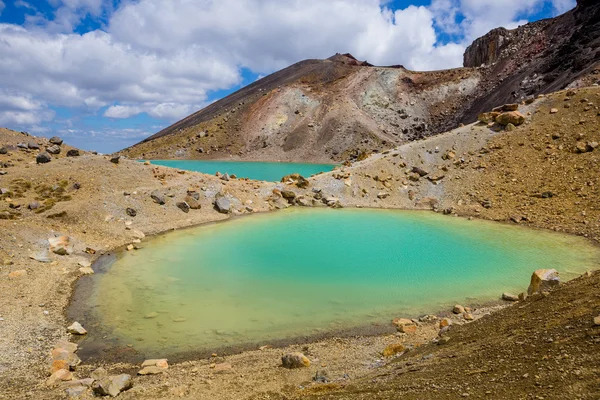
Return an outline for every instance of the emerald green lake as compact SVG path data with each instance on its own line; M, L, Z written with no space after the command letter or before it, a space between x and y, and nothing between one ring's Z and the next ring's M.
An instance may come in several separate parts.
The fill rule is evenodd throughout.
M148 240L142 250L123 253L107 270L85 278L93 281L93 290L86 297L86 316L102 329L102 336L147 353L161 355L247 344L267 344L271 341L342 330L376 323L387 324L393 317L413 317L446 309L456 303L469 304L495 300L505 291L516 293L526 290L532 271L541 268L557 268L564 281L599 265L600 250L583 238L480 221L471 221L425 212L347 209L339 210L294 208L275 213L255 215L170 233Z
M305 177L322 172L332 171L335 165L329 164L280 163L276 162L248 162L226 161L171 160L150 160L152 164L164 166L214 175L216 172L234 174L239 178L247 178L255 180L274 181L280 181L282 177L290 174L297 173Z

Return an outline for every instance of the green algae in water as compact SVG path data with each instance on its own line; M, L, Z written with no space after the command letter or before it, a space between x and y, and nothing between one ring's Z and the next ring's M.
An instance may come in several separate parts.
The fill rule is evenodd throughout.
M599 265L600 251L583 238L480 221L471 221L422 212L367 210L292 209L281 212L258 215L171 233L149 240L143 250L125 253L106 273L95 275L95 289L90 301L101 324L123 343L133 343L137 350L165 354L208 349L310 335L318 332L364 326L373 322L386 323L394 317L413 317L474 299L482 302L497 299L503 291L519 292L526 290L532 271L541 268L558 268L564 281Z
M290 163L266 162L248 162L226 161L175 160L151 160L152 164L192 171L214 175L216 172L234 174L239 178L247 178L255 180L274 181L280 181L282 177L290 174L297 173L306 177L323 172L333 171L334 165L328 164Z

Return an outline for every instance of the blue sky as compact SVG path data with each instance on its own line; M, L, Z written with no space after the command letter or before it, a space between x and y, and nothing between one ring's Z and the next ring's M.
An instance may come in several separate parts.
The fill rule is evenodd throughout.
M0 0L0 103L0 126L46 136L59 135L71 144L85 149L112 152L135 143L214 101L265 75L305 58L325 58L337 52L348 52L377 65L401 64L414 69L429 70L460 66L464 49L473 39L498 26L512 28L527 22L555 16L573 7L576 0L389 0L303 0L198 0L194 2L182 0Z

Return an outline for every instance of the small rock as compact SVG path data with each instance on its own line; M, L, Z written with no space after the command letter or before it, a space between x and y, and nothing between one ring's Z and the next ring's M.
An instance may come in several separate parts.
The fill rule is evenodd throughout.
M281 193L282 197L289 201L294 200L296 197L296 193L290 190L281 190Z
M440 322L439 324L439 328L442 329L451 325L452 325L452 321L451 320L447 318L443 318Z
M406 349L404 345L402 344L389 344L383 351L383 356L385 357L389 357L405 351Z
M73 334L79 335L83 335L87 334L87 330L84 329L81 324L75 321L74 323L67 328L67 332Z
M318 370L313 378L313 381L321 383L325 383L329 382L329 375L327 371L323 370Z
M48 240L50 247L49 246L50 251L58 255L69 255L73 253L73 249L70 243L70 238L67 236L61 236L59 237L49 238Z
M149 366L145 367L139 371L138 370L138 375L150 375L161 374L165 372L166 372L166 368L162 368L155 366Z
M166 359L148 359L143 362L141 366L143 369L143 367L154 366L165 369L168 369L168 360Z
M137 215L137 211L135 209L131 208L126 208L126 214L131 217L135 217Z
M75 149L70 149L72 150L68 150L66 154L68 158L69 157L76 157L80 156L80 154L79 150Z
M282 358L282 363L283 367L290 369L308 367L311 365L310 360L302 353L296 352L286 354Z
M535 271L532 275L529 287L527 293L531 295L539 292L551 290L559 286L560 280L559 273L554 269L540 269Z
M55 155L60 154L61 150L60 146L56 145L54 145L46 148L46 151L51 154Z
M187 202L183 201L184 202L180 202L176 203L176 206L185 213L189 213L191 207L190 206Z
M389 195L389 194L385 192L379 192L377 195L378 198L380 199L384 199L390 196Z
M69 398L75 398L79 397L89 389L85 386L77 385L79 386L77 386L70 387L64 390Z
M151 194L151 198L153 199L155 203L162 205L166 204L165 203L165 196L161 193L158 191L153 191Z
M515 295L508 293L507 294L506 292L502 294L502 299L506 301L515 302L519 300L519 297Z
M49 154L45 152L41 153L36 156L36 163L38 164L42 164L47 163L51 161L51 158Z
M188 204L190 209L195 209L193 210L200 209L201 209L201 205L199 199L198 197L198 199L188 194L185 198L184 202Z
M453 313L456 314L463 314L465 311L464 307L461 305L455 305L453 309Z
M108 378L108 373L104 368L100 367L96 369L90 374L90 377L95 380L100 380Z
M38 150L40 149L40 147L37 143L33 142L28 142L27 146L29 149Z
M392 322L392 324L396 326L397 330L402 333L416 333L417 327L415 323L412 320L404 318L395 318Z
M94 393L101 396L105 396L109 395L115 397L119 395L122 391L130 389L133 385L133 383L130 375L126 374L121 374L121 375L106 377L102 379L95 381L92 387Z
M110 162L115 164L119 164L120 158L122 157L118 156L115 156L110 159Z
M79 269L80 273L84 275L91 275L95 273L91 267L82 267L80 268Z
M231 364L227 363L217 363L216 365L215 363L214 369L215 373L226 373L231 372L233 368Z
M551 108L550 110L550 114L554 114L558 113L559 110L556 108Z
M64 381L68 381L73 379L73 374L69 371L65 369L60 369L52 374L48 379L46 382L47 387L48 386L54 386L58 384L59 382Z
M595 317L594 316L593 322L595 326L600 326L600 315Z
M11 279L15 279L23 277L27 275L27 271L25 270L18 270L11 272L8 274L8 278Z
M527 298L528 297L527 293L523 292L521 293L520 293L518 297L519 301L525 301Z
M8 149L5 147L0 147L0 154L2 154L3 155L8 153Z
M513 131L517 128L516 127L514 124L510 123L509 123L505 126L505 131Z
M463 318L468 321L470 321L474 320L474 318L472 314L467 312L466 312L464 313L463 314Z
M28 209L33 210L39 209L40 207L40 203L36 201L33 201L35 202L31 202L28 206Z

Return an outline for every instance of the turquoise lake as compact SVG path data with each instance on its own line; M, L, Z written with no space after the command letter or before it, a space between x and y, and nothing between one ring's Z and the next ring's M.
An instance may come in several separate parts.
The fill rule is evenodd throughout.
M450 308L454 303L468 304L497 300L503 291L517 293L526 290L532 271L541 268L557 268L565 281L599 264L600 250L583 238L481 221L471 221L424 212L346 209L293 209L273 213L255 215L170 233L148 240L140 251L122 253L110 268L93 276L94 288L88 300L97 325L103 327L103 335L144 352L162 355L245 344L267 344L273 340L311 335L379 323L386 324L395 317L414 317Z
M170 167L185 170L205 173L213 175L217 172L223 173L234 174L239 178L247 178L255 180L274 181L279 181L285 176L293 173L297 173L305 177L309 177L314 174L331 171L335 166L331 164L314 164L292 163L264 162L211 161L185 160L150 160L152 164Z

